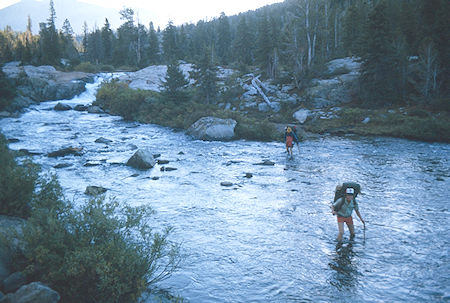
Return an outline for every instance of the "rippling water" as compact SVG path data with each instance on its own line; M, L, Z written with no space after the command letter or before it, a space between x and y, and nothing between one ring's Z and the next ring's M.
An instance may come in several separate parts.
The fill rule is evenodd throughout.
M42 165L45 171L56 172L68 198L83 199L86 186L95 185L108 188L108 195L135 205L150 204L156 211L155 226L172 225L174 229L172 240L181 243L185 260L180 270L160 286L192 302L450 302L450 144L426 143L386 138L332 137L303 142L294 159L288 159L281 142L264 143L243 141L225 142L202 142L163 127L126 122L117 117L72 111L58 112L51 110L56 103L90 104L94 98L97 83L88 84L88 91L74 99L48 102L32 107L18 118L0 119L0 129L7 137L20 140L9 145L12 150L26 149L34 153L33 160ZM361 183L363 195L359 196L360 211L366 222L365 230L355 216L356 238L339 245L334 240L337 234L337 223L329 208L335 186L340 182L352 180ZM167 166L178 170L162 172L159 165L144 173L123 165L135 151L136 147L148 148L170 162ZM82 157L48 158L45 154L69 146L84 148ZM100 136L112 140L110 144L94 143ZM272 166L255 165L267 159L276 163ZM231 187L220 186L223 181L234 183ZM55 169L56 164L67 164L67 168ZM246 173L254 174L252 178L245 178Z

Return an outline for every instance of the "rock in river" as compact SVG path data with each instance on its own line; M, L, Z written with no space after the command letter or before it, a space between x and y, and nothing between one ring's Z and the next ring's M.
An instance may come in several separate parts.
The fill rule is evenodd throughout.
M141 170L152 168L156 163L154 159L153 155L150 151L139 149L140 150L136 151L134 155L127 161L127 165Z

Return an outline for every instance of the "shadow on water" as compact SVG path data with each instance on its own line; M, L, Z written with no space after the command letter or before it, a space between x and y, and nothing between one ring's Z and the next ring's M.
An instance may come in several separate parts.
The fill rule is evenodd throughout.
M336 244L336 248L331 257L329 264L328 263L329 268L333 270L332 274L328 282L339 291L344 290L348 291L355 288L358 284L358 277L360 276L356 262L356 254L354 251L354 242L352 238L348 243L340 242Z

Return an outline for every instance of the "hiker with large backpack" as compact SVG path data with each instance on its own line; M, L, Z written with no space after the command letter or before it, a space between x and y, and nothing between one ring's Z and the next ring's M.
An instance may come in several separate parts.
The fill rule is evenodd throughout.
M353 222L352 215L354 209L358 217L365 227L365 222L361 216L358 204L355 199L360 191L360 185L356 183L345 183L336 187L334 203L332 205L332 211L333 215L337 215L338 227L339 232L337 237L337 241L341 241L344 233L344 223L346 223L350 233L351 240L355 235Z
M298 145L299 141L298 138L295 132L293 132L291 127L289 126L287 126L285 132L285 138L286 146L286 150L291 157L293 156L293 151L292 151L294 140Z

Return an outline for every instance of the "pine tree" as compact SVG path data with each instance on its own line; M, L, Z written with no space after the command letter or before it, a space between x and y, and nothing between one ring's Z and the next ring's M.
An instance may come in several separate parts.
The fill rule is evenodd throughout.
M361 69L361 95L363 103L372 106L393 104L398 98L398 92L396 88L399 77L395 57L395 53L393 45L393 37L390 28L389 21L386 16L386 6L383 0L375 6L369 17L368 30L366 38L367 44L367 52L363 57L363 63Z
M167 73L165 79L162 84L162 89L161 94L164 101L175 103L181 103L185 102L189 99L189 95L187 91L187 86L189 82L185 77L183 73L180 68L178 61L172 61L167 67Z
M160 48L158 36L156 32L154 27L153 22L150 22L149 29L149 44L148 53L149 63L152 64L158 64L160 61Z
M60 49L58 33L57 33L55 24L56 20L56 12L55 12L53 0L50 0L50 15L45 24L41 23L40 31L41 57L41 63L46 64L58 64L61 57L61 53Z
M273 47L272 42L270 38L270 29L266 13L264 13L259 23L257 43L256 52L256 60L258 64L261 68L265 75L269 77L271 76L270 71L271 58L272 54Z
M125 8L120 11L121 18L125 22L117 29L117 38L114 50L113 59L115 65L122 65L137 66L138 62L137 63L138 58L137 54L138 42L138 30L134 24L134 10L130 8Z
M233 44L233 53L236 61L244 65L251 65L253 56L252 52L253 38L247 23L245 16L240 16L240 18L237 27L236 33L236 37Z
M167 26L163 32L163 41L162 43L164 58L167 62L172 62L179 59L178 49L177 38L177 30L172 21L169 21L168 25Z
M229 21L227 16L222 12L219 18L218 23L216 48L216 52L221 64L228 64L229 60L231 40L231 33Z
M113 50L114 40L115 38L110 26L109 22L107 18L105 18L105 23L101 30L101 38L104 51L104 58L103 62L108 64L112 63Z
M203 103L211 104L216 102L218 93L218 84L217 86L218 79L217 75L218 69L214 63L211 56L212 48L208 48L205 52L204 56L202 58L198 63L194 65L194 70L190 73L191 77L196 81L197 95L199 99L203 101Z
M63 58L69 59L76 62L79 61L78 56L79 58L78 52L75 47L74 44L74 39L73 37L74 33L71 25L67 18L65 20L62 28L62 32L60 34L62 45L62 54Z

